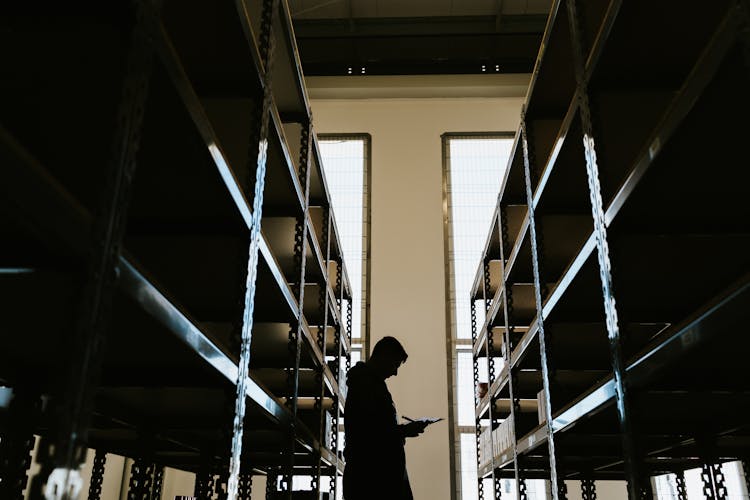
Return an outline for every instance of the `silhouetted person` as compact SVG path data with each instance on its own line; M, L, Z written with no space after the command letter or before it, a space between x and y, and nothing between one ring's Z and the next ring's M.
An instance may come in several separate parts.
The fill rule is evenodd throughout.
M401 344L394 337L385 337L377 342L368 361L357 363L348 373L347 381L348 391L344 412L346 443L345 450L346 465L343 483L345 500L413 500L406 469L404 446L406 437L416 437L423 432L427 424L423 422L414 422L406 424L398 424L396 409L385 382L388 377L397 375L399 366L406 361L408 356Z

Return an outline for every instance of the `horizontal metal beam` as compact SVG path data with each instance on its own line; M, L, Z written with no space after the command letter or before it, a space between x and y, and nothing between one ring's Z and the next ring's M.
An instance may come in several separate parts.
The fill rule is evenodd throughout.
M546 21L546 15L505 15L498 30L495 16L410 18L379 18L357 19L350 22L346 19L295 20L294 27L304 72L309 76L335 75L456 74L476 74L484 72L517 73L529 73L533 69Z

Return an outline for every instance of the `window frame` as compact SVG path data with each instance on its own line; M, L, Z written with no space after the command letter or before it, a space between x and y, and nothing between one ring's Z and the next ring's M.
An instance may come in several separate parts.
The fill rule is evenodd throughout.
M452 205L450 183L450 141L457 139L504 139L515 140L516 131L491 131L489 132L447 132L441 135L442 155L442 176L444 256L446 320L446 342L448 366L447 374L448 378L448 405L450 464L451 475L450 480L451 500L458 500L462 499L461 435L468 433L475 434L476 430L474 426L458 426L458 394L457 377L458 351L468 349L471 354L473 346L471 339L457 339L455 312L451 302L459 297L452 297L452 290L455 290L453 262L451 258L452 228L452 218L451 213Z
M352 339L352 352L358 351L362 361L366 361L369 356L370 340L370 295L371 285L370 281L371 275L371 186L372 177L371 170L372 148L372 136L368 133L317 133L317 141L349 141L360 140L364 143L363 150L363 204L362 208L363 232L363 262L362 271L363 277L362 281L361 314L361 320L360 331L361 347L354 348L354 339ZM325 163L321 152L321 168L325 177ZM330 190L330 185L325 187Z

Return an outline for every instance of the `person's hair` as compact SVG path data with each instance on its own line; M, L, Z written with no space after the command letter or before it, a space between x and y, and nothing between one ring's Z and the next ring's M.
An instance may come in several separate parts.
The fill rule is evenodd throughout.
M400 359L402 363L407 360L408 356L405 350L399 341L395 337L387 336L379 340L374 346L371 355L371 359L385 355L390 356Z

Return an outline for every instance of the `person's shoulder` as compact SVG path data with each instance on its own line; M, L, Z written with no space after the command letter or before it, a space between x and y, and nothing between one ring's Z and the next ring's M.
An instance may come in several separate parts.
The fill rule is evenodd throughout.
M347 384L350 388L363 385L368 386L377 385L380 381L375 371L364 362L360 361L347 372Z

